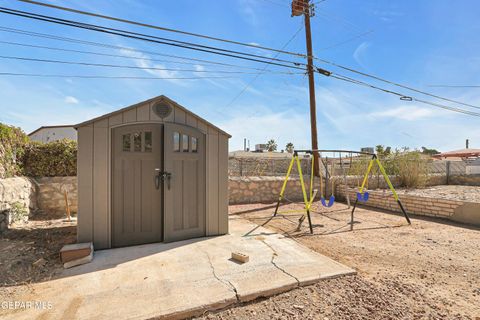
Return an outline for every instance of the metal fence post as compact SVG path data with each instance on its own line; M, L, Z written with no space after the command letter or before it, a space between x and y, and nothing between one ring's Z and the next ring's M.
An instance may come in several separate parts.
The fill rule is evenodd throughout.
M447 161L446 164L446 184L449 185L450 169L451 162L449 161Z

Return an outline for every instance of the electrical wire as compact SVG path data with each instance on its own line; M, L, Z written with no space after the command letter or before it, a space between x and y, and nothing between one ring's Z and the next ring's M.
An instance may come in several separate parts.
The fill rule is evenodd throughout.
M296 66L303 64L287 60L271 58L263 56L237 51L208 46L205 46L189 42L181 41L137 33L118 29L110 28L69 20L12 9L0 7L0 12L37 20L60 24L85 29L117 35L130 38L190 49L242 59L286 67L304 69ZM436 95L407 86L356 70L320 58L312 57L316 60L333 65L340 68L393 85L442 100L480 109L480 107ZM17 0L34 4L46 6L78 13L91 15L103 18L140 25L142 23L90 13L64 7L56 6L43 3L37 1L23 0ZM295 66L285 65L269 61L247 58L252 57L290 63ZM429 103L433 105L450 108L439 104L427 102L416 98L414 100L423 103ZM151 25L148 27L154 27L162 29L166 28ZM469 111L459 109L463 113L468 113ZM354 83L361 84L361 81L355 80ZM393 91L381 89L383 91L393 93ZM208 39L219 40L212 37ZM251 45L254 47L259 48L259 46ZM164 31L174 31L172 29ZM183 31L175 30L183 33ZM196 34L189 34L194 35L199 36ZM299 55L303 57L306 55ZM237 55L243 55L243 57ZM368 85L372 87L376 86ZM477 115L477 113L471 113Z
M150 70L165 71L186 72L207 73L244 74L256 74L255 72L237 71L215 70L207 70L187 69L183 69L151 67L146 67L123 65L105 64L84 62L70 61L60 60L44 59L24 57L14 56L4 56L0 55L0 59L5 59L27 61L49 63L63 64L76 65L86 66L101 67L118 68L131 69ZM277 74L276 72L271 72L271 74ZM286 74L285 72L281 72L280 74ZM291 72L287 74L295 74ZM298 74L304 74L302 73L295 73Z
M26 30L11 28L0 26L0 32L6 32L13 33L54 40L98 47L115 49L119 50L151 55L160 56L178 59L199 62L214 65L218 65L228 67L232 67L256 70L264 70L260 68L239 65L208 60L161 53L153 51L141 50L128 47L119 46L102 43L83 40L79 39L63 37L54 35L34 32ZM136 58L132 56L132 59L141 59L153 61L163 61L165 60L160 60L140 57ZM198 63L183 62L181 61L176 62L171 60L172 63L197 65ZM62 49L47 47L43 47L55 50L65 51L69 49ZM130 57L129 55L124 57Z
M432 87L447 88L480 88L480 85L428 85L428 87Z
M260 76L266 72L267 72L268 65L264 65L266 66L262 70L257 73L255 77L251 79L251 81L247 83L241 91L223 108L227 108L229 107L247 90ZM293 41L303 28L303 21L300 27L290 38L282 47L282 51L284 49ZM277 57L280 53L276 53Z
M105 19L125 23L149 28L182 34L196 37L228 43L238 45L269 51L272 51L280 53L287 54L299 57L305 57L304 54L286 51L267 47L255 44L242 42L226 39L195 33L185 31L176 29L163 27L159 26L136 21L119 18L80 10L56 5L46 3L38 1L28 0L16 0L18 1L41 6L47 7L70 12Z
M116 35L128 38L161 44L183 48L197 51L210 53L230 57L251 61L270 64L290 68L303 70L303 68L297 66L306 64L280 59L276 59L268 57L252 54L212 47L204 46L186 42L174 40L156 40L159 39L166 39L163 38L116 29L110 28L63 19L31 13L23 11L0 7L0 12L21 17L58 24L84 29ZM290 65L265 60L272 60L289 63ZM215 48L212 50L205 48ZM240 57L238 54L245 55Z
M112 76L90 75L72 75L50 74L21 73L5 72L0 72L0 76L17 76L40 77L65 78L74 78L97 79L130 79L153 80L191 80L214 79L231 79L237 77L225 76L191 77L153 77L131 76Z
M323 51L332 49L350 42L359 38L361 38L370 34L374 32L374 30L373 29L356 35L342 41L338 42L335 43L326 47L321 48L315 51Z
M354 73L367 77L392 85L399 87L431 97L445 101L458 104L469 107L473 108L480 109L480 107L470 104L455 100L447 98L427 92L405 85L398 83L370 74L347 67L321 58L313 57L313 59L320 61L327 64L332 65L339 68Z
M366 82L351 78L350 77L338 74L331 74L330 77L355 84L364 86L381 91L387 93L395 95L408 101L414 101L433 106L447 110L455 112L473 116L480 117L480 113L475 112L455 107L448 106L441 104L424 100L414 97L405 95L401 93L387 89L376 86Z
M183 41L141 33L121 29L113 28L66 19L24 11L1 7L0 8L6 13L10 13L19 15L30 18L40 18L48 20L51 22L60 23L66 25L85 28L93 30L98 29L125 34L150 38L162 41L167 41L173 44L186 46L184 45L204 49L220 51L225 53L241 55L257 58L271 60L296 64L296 62L281 59L277 59L265 56L232 50L189 42Z

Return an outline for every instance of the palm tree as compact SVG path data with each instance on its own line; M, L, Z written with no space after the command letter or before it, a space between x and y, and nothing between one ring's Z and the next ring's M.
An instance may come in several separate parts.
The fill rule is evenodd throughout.
M293 153L294 147L293 143L289 142L290 143L287 143L285 148L288 153Z
M266 144L267 149L269 152L276 151L277 149L277 144L274 139L270 139Z

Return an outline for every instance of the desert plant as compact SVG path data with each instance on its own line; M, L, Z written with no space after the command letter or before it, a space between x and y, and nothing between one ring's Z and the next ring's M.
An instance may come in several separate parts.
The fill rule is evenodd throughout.
M286 144L285 150L289 153L293 153L294 149L294 146L292 142L290 142Z
M267 149L269 152L276 151L277 149L277 144L275 140L274 139L270 139L266 144Z
M15 202L11 204L11 208L9 209L9 213L13 222L19 221L23 221L28 215L28 211L25 205L19 202Z
M409 188L420 188L425 186L428 179L428 160L423 156L421 152L417 151L408 151L404 152L396 153L393 163L394 169L394 173L399 179L402 186Z
M422 153L428 155L433 155L441 153L438 150L434 149L430 149L422 146L421 149L422 149Z

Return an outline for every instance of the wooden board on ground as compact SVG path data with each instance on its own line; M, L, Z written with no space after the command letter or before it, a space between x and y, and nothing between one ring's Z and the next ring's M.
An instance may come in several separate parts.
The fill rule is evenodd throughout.
M90 255L93 251L93 245L90 241L86 243L81 243L66 245L61 248L60 253L62 263L64 263L83 258Z

